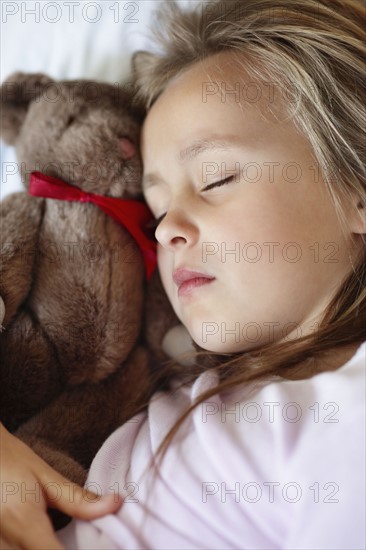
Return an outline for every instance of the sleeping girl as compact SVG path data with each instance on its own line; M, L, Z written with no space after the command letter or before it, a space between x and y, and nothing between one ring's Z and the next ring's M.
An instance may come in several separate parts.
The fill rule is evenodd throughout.
M92 462L86 490L76 486L73 500L63 496L55 505L75 518L67 527L53 534L45 513L47 501L2 507L4 548L156 548L360 549L365 547L365 448L366 276L366 179L364 158L365 96L364 64L366 16L362 2L354 0L222 0L183 10L173 1L166 2L156 15L154 30L161 54L136 53L134 67L138 98L148 108L140 139L144 171L144 196L155 218L159 273L168 298L195 345L194 361L177 364L169 388L155 393L147 408L109 437ZM25 479L34 483L67 482L3 429L3 480Z

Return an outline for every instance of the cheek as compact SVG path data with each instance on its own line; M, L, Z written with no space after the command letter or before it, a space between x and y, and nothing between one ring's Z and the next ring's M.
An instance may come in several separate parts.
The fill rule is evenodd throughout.
M235 244L239 242L242 248L251 243L262 249L265 242L285 242L300 238L300 228L303 226L297 222L292 213L282 209L279 204L279 200L263 193L263 200L259 200L262 195L258 193L259 197L253 198L252 193L243 200L239 199L236 204L221 221L220 226L222 230L220 235L223 246L227 246L228 249L235 249Z
M172 259L163 248L159 243L157 246L157 262L161 281L165 291L171 300L172 294L172 272L173 268L171 264L172 264Z
M179 306L179 301L177 298L177 288L173 281L172 276L173 271L174 267L173 260L173 255L165 250L164 250L162 246L158 244L157 255L157 260L160 277L163 287L171 305L178 319L184 324L181 312Z

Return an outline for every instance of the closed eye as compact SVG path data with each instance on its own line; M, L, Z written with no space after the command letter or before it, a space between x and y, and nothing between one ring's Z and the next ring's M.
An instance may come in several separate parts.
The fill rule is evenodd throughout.
M155 219L150 220L147 224L146 227L150 229L150 228L155 229L160 223L165 216L167 214L165 213L159 217Z
M235 179L235 175L231 175L231 176L219 181L208 185L200 191L206 191L216 187L219 187L226 184ZM155 219L150 220L147 224L146 227L150 229L150 228L154 229L158 227L158 226L166 215L166 212L159 217Z
M226 184L235 179L235 176L233 175L230 176L224 179L213 183L208 185L202 189L200 190L203 191L207 191L213 188L219 187Z

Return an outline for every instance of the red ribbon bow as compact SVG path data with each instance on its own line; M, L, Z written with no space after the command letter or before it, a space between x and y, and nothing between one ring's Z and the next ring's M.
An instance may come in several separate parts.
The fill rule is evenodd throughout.
M146 225L152 218L152 214L148 207L144 203L134 200L129 200L107 197L94 193L85 192L79 188L57 178L36 171L31 173L30 180L29 194L40 197L62 200L85 202L90 202L96 205L103 210L106 214L125 227L136 241L140 248L143 256L146 271L147 279L150 279L156 267L156 243L153 239L147 235Z

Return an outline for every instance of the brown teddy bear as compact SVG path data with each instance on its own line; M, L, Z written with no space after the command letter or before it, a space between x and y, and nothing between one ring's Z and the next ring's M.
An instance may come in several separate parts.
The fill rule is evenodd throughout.
M155 389L151 381L151 359L162 361L166 356L160 347L167 329L179 324L162 289L157 270L153 273L154 253L152 240L145 229L151 214L142 202L141 181L142 166L138 150L139 132L144 113L133 101L132 93L120 86L87 80L55 81L43 74L14 73L1 86L2 125L1 138L15 147L22 180L28 192L10 194L1 204L2 240L0 275L0 313L3 318L0 339L1 406L0 419L6 428L26 443L48 463L72 481L83 485L92 459L107 436L146 403ZM146 332L148 344L141 338L143 322L151 324ZM122 212L122 220L116 222L115 211ZM150 299L144 299L148 290Z

